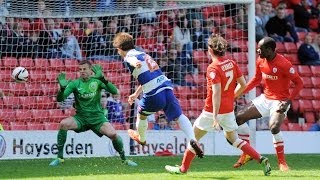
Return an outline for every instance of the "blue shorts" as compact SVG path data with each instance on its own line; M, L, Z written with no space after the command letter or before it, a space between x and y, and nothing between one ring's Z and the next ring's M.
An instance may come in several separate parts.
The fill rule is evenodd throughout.
M182 110L179 103L172 90L170 89L166 89L153 96L147 96L149 97L143 96L142 98L139 102L138 109L139 114L146 116L152 114L161 110L163 110L168 120L170 121L177 118L182 114Z

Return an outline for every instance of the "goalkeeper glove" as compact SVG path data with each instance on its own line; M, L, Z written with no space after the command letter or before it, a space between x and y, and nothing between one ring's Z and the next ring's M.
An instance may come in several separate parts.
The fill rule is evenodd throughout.
M69 84L70 80L67 80L66 78L66 74L64 73L60 73L57 78L58 81L61 89L65 89L68 84Z
M92 77L99 80L100 80L104 83L107 84L108 82L105 78L103 74L103 71L101 65L96 64L91 67L92 71L96 74Z

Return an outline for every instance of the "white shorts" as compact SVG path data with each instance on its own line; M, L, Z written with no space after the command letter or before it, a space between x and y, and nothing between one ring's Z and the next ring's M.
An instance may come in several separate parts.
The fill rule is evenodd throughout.
M218 114L217 119L219 123L219 124L223 129L224 131L228 132L239 129L238 128L238 126L235 120L235 116L234 112L229 112L231 113L222 114ZM212 127L213 121L213 114L205 111L202 111L202 112L198 118L196 120L194 124L198 129L206 131L212 131L216 130Z
M281 101L279 100L275 100L267 99L264 94L261 94L261 95L252 100L252 102L255 106L262 116L263 117L269 117L275 112L279 109L279 105ZM288 109L289 111L290 106L289 105L287 109L284 113L286 116Z

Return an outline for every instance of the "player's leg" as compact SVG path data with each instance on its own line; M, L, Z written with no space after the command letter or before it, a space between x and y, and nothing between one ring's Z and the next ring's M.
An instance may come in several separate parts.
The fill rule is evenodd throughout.
M237 123L239 127L237 131L239 138L240 138L250 144L250 130L248 125L246 122L252 119L256 119L262 117L261 113L260 112L264 110L263 105L261 108L260 102L264 99L260 96L256 98L253 101L248 104L242 109L241 109L237 112L236 119ZM252 158L244 153L243 152L237 162L233 165L234 168L238 168L245 164L252 159Z
M99 129L100 134L106 135L107 137L111 139L113 145L115 150L118 152L123 163L124 163L130 166L136 166L138 165L134 162L130 160L127 160L123 146L123 142L121 137L116 133L116 131L112 125L108 122L104 122Z
M282 171L288 171L289 169L285 159L284 148L284 143L283 136L280 130L281 125L286 116L286 112L283 113L277 112L277 102L274 102L274 107L271 111L270 113L271 113L270 117L269 126L271 132L273 136L273 142L278 160L279 169Z
M78 128L78 124L75 118L74 117L70 117L62 120L59 125L59 129L57 137L57 141L58 153L57 158L52 161L49 165L52 166L56 166L64 162L63 153L64 155L64 146L66 141L67 135L67 130L74 130Z
M268 159L260 155L254 148L250 146L250 144L245 141L240 139L238 136L236 131L238 127L235 121L234 120L235 117L233 112L225 114L219 114L217 119L219 120L219 125L223 128L224 132L224 134L227 139L232 145L233 146L241 150L246 154L247 154L255 160L259 162L263 167L264 174L266 175L270 175L271 170L270 165Z

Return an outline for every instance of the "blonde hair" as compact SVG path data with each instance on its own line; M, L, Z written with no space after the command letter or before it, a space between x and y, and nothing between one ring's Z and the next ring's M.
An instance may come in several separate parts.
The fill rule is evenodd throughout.
M209 37L208 42L209 49L210 47L213 51L214 55L219 56L224 56L227 49L227 47L228 45L226 40L218 34L213 34Z
M124 32L119 32L121 33L117 33L113 40L113 45L115 48L119 48L124 51L127 51L135 48L134 45L134 43L133 36L129 34Z

